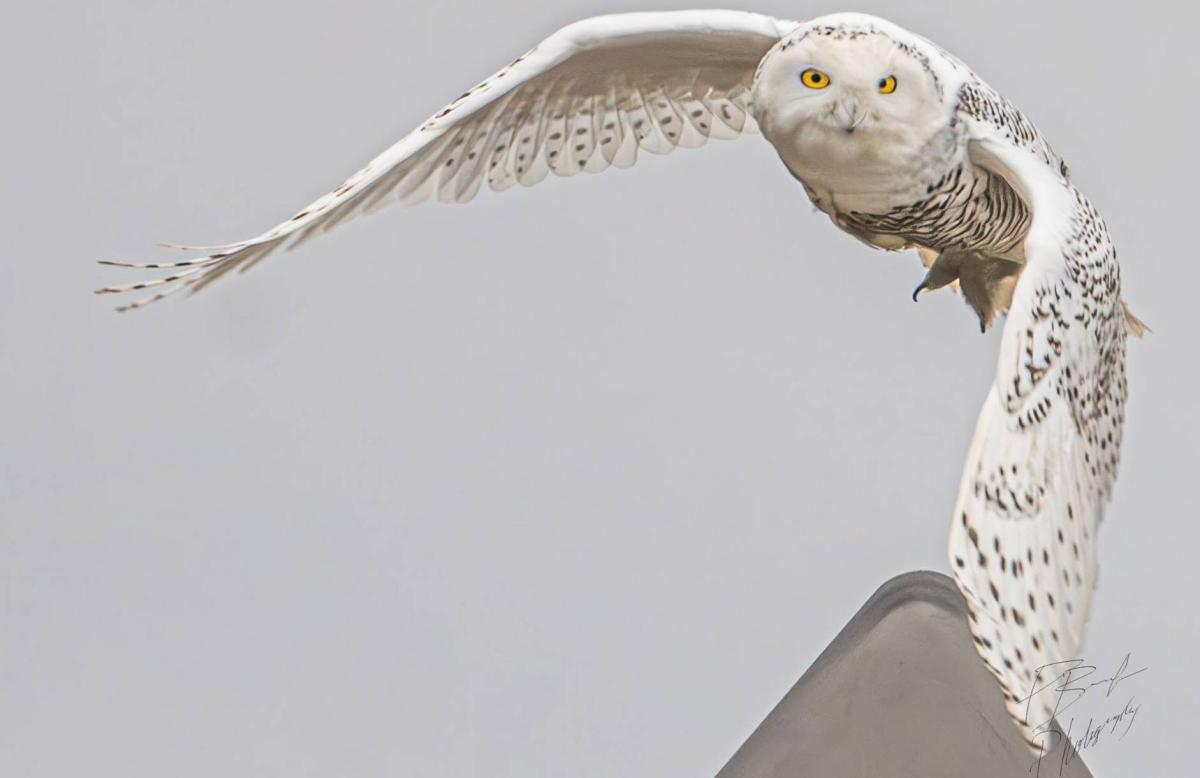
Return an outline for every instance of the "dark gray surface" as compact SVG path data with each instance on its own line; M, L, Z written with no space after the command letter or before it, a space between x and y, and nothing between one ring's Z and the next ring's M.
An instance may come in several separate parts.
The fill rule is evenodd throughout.
M950 577L932 572L914 572L894 577L876 591L719 773L719 778L765 778L869 776L873 778L955 776L994 778L1039 774L1038 766L1007 717L997 685L979 660L971 644L963 602ZM1064 762L1060 737L1055 749L1041 759L1040 774L1080 778L1091 775L1076 753Z

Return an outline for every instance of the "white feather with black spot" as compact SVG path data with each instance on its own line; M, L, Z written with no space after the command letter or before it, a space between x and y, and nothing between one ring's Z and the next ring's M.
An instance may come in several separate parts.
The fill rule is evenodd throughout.
M963 102L974 162L1004 177L1029 205L1033 221L1024 242L1026 263L1016 287L1004 331L995 381L984 403L960 484L949 546L952 569L967 601L976 646L1003 688L1006 704L1033 750L1052 750L1061 736L1050 727L1058 698L1056 679L1079 655L1096 580L1096 534L1117 473L1127 390L1124 371L1126 334L1141 329L1127 314L1120 296L1120 273L1109 232L1098 212L1066 176L1065 168L1035 131L1014 132L1008 123L1023 120L1011 107L979 109L975 100L999 101L994 92L974 88Z

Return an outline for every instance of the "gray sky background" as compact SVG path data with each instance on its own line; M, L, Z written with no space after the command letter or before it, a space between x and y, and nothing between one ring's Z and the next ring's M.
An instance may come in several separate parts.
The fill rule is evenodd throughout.
M691 776L715 773L878 584L914 568L944 569L949 510L974 419L993 371L998 332L982 337L961 300L945 292L909 301L922 272L914 256L875 253L831 227L758 137L644 160L633 170L558 180L461 205L395 209L358 221L197 296L121 317L89 290L127 277L93 259L163 257L155 241L217 243L253 235L328 189L455 96L566 22L607 11L685 7L691 3L367 1L23 4L8 11L1 35L4 255L0 312L0 773L9 776ZM1194 246L1196 11L1174 4L859 2L956 52L1039 123L1109 221L1123 260L1126 296L1156 334L1130 348L1131 400L1122 478L1100 537L1101 572L1085 657L1109 674L1127 652L1149 671L1079 705L1085 716L1115 713L1132 693L1143 706L1129 735L1084 754L1095 775L1181 775L1194 752L1200 627L1194 613L1198 433ZM759 2L752 9L798 19L845 8L830 3Z

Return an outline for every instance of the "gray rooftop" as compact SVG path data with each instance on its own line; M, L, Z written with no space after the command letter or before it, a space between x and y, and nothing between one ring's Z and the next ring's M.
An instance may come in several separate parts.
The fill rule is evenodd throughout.
M810 778L862 776L889 778L894 776L1000 778L1038 775L1038 768L1005 710L998 686L976 654L970 637L963 600L949 577L933 572L914 572L896 577L880 587L790 690L719 773L718 778ZM1091 775L1076 753L1064 764L1061 743L1041 760L1040 775L1085 778Z

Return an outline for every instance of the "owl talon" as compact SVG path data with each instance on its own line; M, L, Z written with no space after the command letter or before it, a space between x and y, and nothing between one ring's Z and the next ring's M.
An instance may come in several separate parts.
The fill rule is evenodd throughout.
M934 263L918 286L914 290L911 297L915 303L920 293L926 291L934 291L957 282L959 268L956 262L943 261Z

